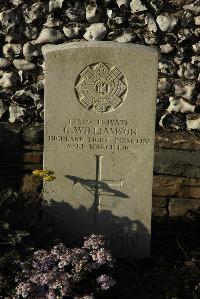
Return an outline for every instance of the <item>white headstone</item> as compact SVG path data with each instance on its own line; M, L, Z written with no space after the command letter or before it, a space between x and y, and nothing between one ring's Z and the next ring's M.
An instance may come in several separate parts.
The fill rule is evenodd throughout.
M151 216L155 118L157 79L157 52L151 48L130 44L120 44L113 42L78 42L61 45L45 47L45 54L46 67L45 76L46 80L45 95L45 127L44 168L54 170L57 179L44 185L46 199L53 200L56 213L55 225L65 238L76 241L84 235L92 233L101 233L106 237L108 244L117 256L131 256L137 258L148 257L150 252Z

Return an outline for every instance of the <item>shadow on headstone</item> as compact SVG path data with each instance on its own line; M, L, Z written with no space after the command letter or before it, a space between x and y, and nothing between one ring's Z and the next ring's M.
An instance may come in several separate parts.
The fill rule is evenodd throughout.
M83 179L79 177L75 176L66 175L65 177L73 181L75 186L76 183L79 183L90 192L94 194L96 189L99 190L101 190L101 193L107 192L105 193L110 194L106 196L116 196L120 198L128 198L130 197L126 194L120 191L110 187L108 183L101 181L87 179Z
M134 257L138 258L138 247L141 247L141 252L143 249L143 244L144 244L144 247L150 245L150 235L144 225L138 220L133 221L126 217L120 217L113 215L110 211L104 210L97 213L96 225L92 226L86 224L86 218L91 219L94 213L94 209L93 204L89 210L82 206L77 209L73 208L68 202L58 202L53 200L45 206L45 211L44 215L46 224L49 229L49 236L51 240L58 240L65 243L68 247L75 246L79 246L83 243L84 237L94 233L104 235L106 242L106 246L110 248L115 256L126 256L126 253L131 251L135 252ZM144 256L148 248L144 248ZM105 231L105 222L107 225L107 231ZM74 227L73 223L76 223L76 227ZM140 254L142 257L142 252Z

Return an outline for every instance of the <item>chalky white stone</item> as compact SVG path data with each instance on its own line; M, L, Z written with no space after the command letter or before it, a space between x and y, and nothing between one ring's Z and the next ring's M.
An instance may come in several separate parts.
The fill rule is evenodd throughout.
M159 68L160 72L164 75L174 75L177 69L175 63L173 61L169 61L169 60L167 61L160 61L159 64Z
M191 63L198 66L200 69L200 56L199 55L195 55L191 57Z
M190 130L200 130L200 117L195 118L197 119L187 119L186 123L187 125L187 129Z
M25 37L29 40L33 40L37 39L37 38L39 34L37 27L32 25L33 24L25 26L24 33Z
M53 43L62 42L60 41L64 40L64 36L61 31L53 28L44 28L41 32L39 36L35 42L35 44L42 44Z
M15 25L19 24L20 20L20 19L16 13L12 10L7 10L0 13L0 22L2 25L3 26L8 28L6 29L14 27Z
M121 25L125 22L126 19L123 17L115 17L115 19L114 19L116 24Z
M18 79L16 74L13 72L6 72L4 73L3 74L3 75L0 80L0 87L7 89L11 88L15 86L17 82L17 78Z
M197 53L200 53L200 42L197 43L192 46L194 51Z
M93 24L87 28L86 32L83 37L87 40L103 40L107 32L107 31L106 27L104 23L95 23Z
M156 20L158 25L159 25L160 29L164 32L172 32L176 25L177 25L178 21L178 19L177 18L163 15L159 15Z
M128 7L130 3L131 0L116 0L116 2L119 8L122 6Z
M143 3L139 0L132 0L130 4L131 9L132 13L135 13L145 11L147 10L146 6L142 4Z
M55 172L56 180L44 185L44 194L46 199L55 201L51 208L55 217L54 227L69 241L74 242L81 240L81 236L92 233L100 233L105 235L108 244L116 255L140 258L149 256L150 250L150 236L152 189L155 115L157 79L157 52L150 48L137 45L112 42L92 42L68 43L64 45L43 47L46 62L45 73L46 83L45 88L45 124L44 167Z
M134 33L125 32L120 36L115 39L116 43L117 42L125 43L132 42L136 39L136 37Z
M20 55L22 52L22 48L21 44L16 44L8 43L4 45L3 48L3 53L5 57L16 57L20 56Z
M194 18L195 20L195 24L198 26L200 26L200 16L198 16Z
M18 69L24 71L30 71L34 70L37 66L35 64L28 61L24 59L14 59L13 62L14 66Z
M158 40L156 36L151 34L147 34L144 39L146 44L149 45L157 45L157 42Z
M10 118L9 116L9 120L12 124L13 123L17 121L21 120L21 119L24 115L26 110L25 108L18 106L20 105L16 103L12 103L9 108Z
M59 8L63 8L62 7L64 0L50 0L49 3L49 11L52 12Z
M46 23L44 24L45 26L50 28L57 27L61 26L62 24L62 22L58 19L55 18L51 16L48 16Z
M8 108L2 100L0 98L0 120L2 116L5 112L6 112Z
M78 21L79 22L85 20L85 7L84 2L83 5L78 6L80 7L70 7L66 10L65 15L66 13L67 18L69 18L69 20L74 22ZM81 3L80 1L79 4Z
M66 37L71 38L75 38L80 36L82 30L80 26L70 26L72 27L65 26L67 27L63 27L63 31Z
M165 92L165 93L169 92L172 86L172 83L170 79L168 78L159 78L158 83L158 91L162 93Z
M200 28L196 28L194 31L194 33L196 37L200 37Z
M151 14L147 14L147 16L145 18L145 23L147 24L148 28L149 31L153 33L156 33L157 31L157 26L154 18Z
M96 0L92 0L94 1L90 1L90 2L86 7L86 20L91 23L100 22L102 17L102 11L98 5L97 6Z
M0 69L5 69L11 66L11 63L9 59L5 58L1 57L3 58L0 57Z
M46 11L46 7L45 3L37 2L33 4L32 5L27 7L24 12L25 22L28 24L30 24L35 21L39 19L42 19L42 14L45 14L47 10Z
M197 89L197 85L195 81L187 80L189 81L179 82L175 82L174 86L175 90L175 95L183 97L188 100L192 100L192 99L195 95Z
M178 71L177 70L177 74L181 77L188 79L197 79L198 74L197 71L197 70L193 64L189 63L184 63L182 64L181 64Z
M10 1L13 5L18 6L23 3L23 0L10 0Z
M200 13L200 9L199 0L198 0L194 1L194 2L187 5L185 5L182 7L186 10L189 10L197 14Z
M195 108L195 105L192 105L190 104L185 100L181 98L171 97L169 97L169 100L170 104L168 108L167 109L168 112L180 112L184 113L189 112L193 113Z
M20 29L12 29L8 31L10 32L6 35L5 40L6 43L14 43L18 42L17 43L21 42L22 37L22 33Z
M174 46L169 44L162 44L164 45L160 45L161 53L167 54L168 53L172 52L174 50Z
M39 56L41 56L42 52L41 54L41 45L36 45L30 42L26 43L25 43L23 47L23 53L24 57L28 60L30 60Z

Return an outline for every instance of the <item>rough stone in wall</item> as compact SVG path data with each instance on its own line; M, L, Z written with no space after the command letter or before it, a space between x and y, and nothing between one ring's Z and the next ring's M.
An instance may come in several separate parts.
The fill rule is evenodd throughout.
M0 122L25 123L43 123L43 103L44 63L41 49L43 45L65 43L72 41L87 40L107 40L121 42L137 43L157 48L160 56L157 107L157 129L182 130L200 130L200 42L200 0L75 0L7 0L0 2Z
M99 40L97 41L103 40L107 32L106 28L104 24L105 23L97 23L90 25L86 30L86 31L83 37L87 40L89 41L90 40Z

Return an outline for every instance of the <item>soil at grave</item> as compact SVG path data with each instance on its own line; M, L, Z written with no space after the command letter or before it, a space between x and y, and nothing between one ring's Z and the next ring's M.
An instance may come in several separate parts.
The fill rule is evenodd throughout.
M99 299L196 299L200 298L200 213L189 214L189 218L160 221L157 219L153 219L152 232L152 243L151 258L143 260L137 261L129 259L118 259L116 265L116 270L115 277L118 282L111 292L103 294Z

